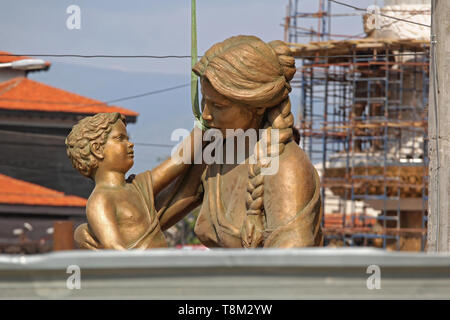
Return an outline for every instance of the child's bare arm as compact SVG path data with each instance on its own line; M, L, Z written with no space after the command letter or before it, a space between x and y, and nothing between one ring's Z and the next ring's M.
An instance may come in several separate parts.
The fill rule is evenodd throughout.
M169 158L151 170L154 194L155 196L179 176L188 170L196 157L195 154L202 156L201 155L202 149L205 143L202 140L203 133L201 129L195 127L191 132L189 136L184 139L173 156ZM187 163L183 162L187 159Z
M108 249L125 250L126 248L120 234L116 217L116 209L113 201L103 194L99 193L91 196L87 204L87 216L89 225L104 249Z

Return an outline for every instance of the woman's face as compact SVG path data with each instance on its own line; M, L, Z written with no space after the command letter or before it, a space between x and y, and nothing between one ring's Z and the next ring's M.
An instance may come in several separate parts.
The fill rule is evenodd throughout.
M202 117L205 121L207 126L221 130L225 138L226 129L241 129L245 131L250 128L258 129L260 124L260 117L255 116L261 112L245 104L232 101L228 99L215 90L206 78L201 78L202 104Z

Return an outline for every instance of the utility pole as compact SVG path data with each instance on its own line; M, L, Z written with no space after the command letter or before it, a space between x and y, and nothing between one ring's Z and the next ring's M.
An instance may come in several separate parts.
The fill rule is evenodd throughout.
M450 0L432 0L432 8L431 48L429 101L428 120L428 134L429 138L428 147L429 164L428 211L428 225L427 246L429 252L450 252L450 208L449 204L450 182L450 79L450 21L449 17L450 7Z

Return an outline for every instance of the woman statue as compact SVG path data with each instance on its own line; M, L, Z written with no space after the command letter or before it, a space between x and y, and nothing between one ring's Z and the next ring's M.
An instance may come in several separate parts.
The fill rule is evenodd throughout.
M192 70L200 77L202 94L202 117L207 126L221 131L226 139L235 139L235 136L226 136L228 129L256 130L263 129L266 134L276 129L279 135L278 144L265 150L269 162L277 156L278 171L270 175L263 175L262 171L267 165L258 151L264 148L263 139L271 135L259 135L258 141L246 161L239 163L192 164L163 190L156 195L155 203L162 230L167 229L201 204L194 231L201 242L208 247L242 248L259 247L294 247L321 246L323 242L321 227L322 212L320 194L320 183L318 175L304 151L293 140L292 126L294 122L289 95L291 89L290 82L296 72L295 61L286 45L280 41L266 43L254 36L235 36L211 47ZM79 228L76 233L76 240L82 247L85 241L93 242L86 229ZM231 151L235 154L236 143L233 150L227 150L228 143L224 143L223 158Z

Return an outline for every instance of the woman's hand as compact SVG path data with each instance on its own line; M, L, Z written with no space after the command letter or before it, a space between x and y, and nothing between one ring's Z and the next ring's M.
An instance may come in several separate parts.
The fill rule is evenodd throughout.
M244 222L241 232L242 246L245 248L253 248L262 247L264 238L264 227L260 216L252 215L247 215Z

